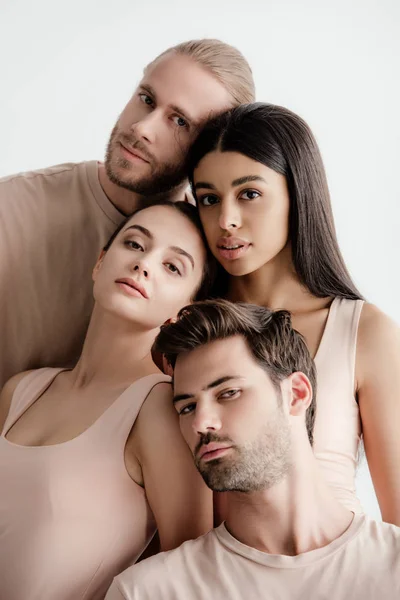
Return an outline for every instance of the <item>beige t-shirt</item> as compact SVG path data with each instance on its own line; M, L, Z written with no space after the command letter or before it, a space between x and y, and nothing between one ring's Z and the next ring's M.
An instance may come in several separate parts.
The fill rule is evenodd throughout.
M20 174L0 179L0 389L11 376L27 369L49 366L68 366L74 363L79 355L93 305L91 272L102 247L124 217L110 202L100 186L96 161L76 164L65 164L38 171Z
M400 596L400 528L388 524L375 522L364 515L356 515L351 525L343 535L325 547L296 556L270 555L244 545L231 536L223 524L216 529L194 541L189 541L173 551L162 553L129 568L116 578L107 595L105 600L296 600L398 600Z

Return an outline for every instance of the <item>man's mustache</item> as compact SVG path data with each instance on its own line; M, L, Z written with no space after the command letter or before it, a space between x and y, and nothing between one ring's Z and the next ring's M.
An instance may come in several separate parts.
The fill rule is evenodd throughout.
M210 432L206 434L201 434L200 438L195 448L194 455L196 458L202 446L208 444L212 442L219 443L228 443L234 446L233 442L229 437L223 436L218 436L217 434Z
M155 163L156 162L155 158L151 152L147 149L143 143L134 136L130 135L130 136L124 133L120 133L117 139L118 142L119 140L128 146L128 148L137 149L145 158L147 160L151 163Z

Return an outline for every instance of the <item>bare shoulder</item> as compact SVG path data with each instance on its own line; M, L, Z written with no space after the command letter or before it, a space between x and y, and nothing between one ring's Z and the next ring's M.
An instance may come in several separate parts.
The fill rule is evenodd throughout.
M168 423L177 423L177 415L172 402L173 397L172 386L170 382L158 382L151 390L145 399L130 434L127 446L128 452L132 452L140 459L140 450L150 439L160 441L160 436L164 436L170 434Z
M0 402L9 399L11 400L13 394L16 388L22 379L30 373L31 373L35 370L30 370L24 371L15 375L8 380L3 387L0 394Z
M365 303L361 313L358 333L357 348L357 368L358 376L357 378L360 383L366 378L370 378L371 373L396 368L399 366L400 350L400 329L398 325L395 321L373 304Z
M0 432L3 428L8 415L13 395L18 385L23 378L34 370L29 370L17 374L9 379L3 387L0 394Z
M158 409L163 412L165 411L170 412L170 409L173 409L173 403L172 401L173 397L172 384L169 382L158 382L151 390L143 403L139 416L143 421L147 415L151 415L152 419L156 418L155 410Z
M358 340L360 348L364 345L368 345L372 342L377 343L382 343L386 340L398 338L400 329L396 322L376 306L369 303L365 303L362 310L360 318Z
M140 437L143 433L147 438L150 430L152 437L155 435L164 435L165 426L172 422L177 423L178 417L173 405L173 394L171 382L161 382L154 386L144 401L135 424L135 433Z

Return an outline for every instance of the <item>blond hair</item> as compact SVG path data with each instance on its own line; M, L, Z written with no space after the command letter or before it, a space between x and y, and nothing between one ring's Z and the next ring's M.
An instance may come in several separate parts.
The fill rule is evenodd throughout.
M216 39L200 39L183 42L166 50L154 59L148 66L153 64L166 55L173 53L184 55L189 57L209 71L227 90L231 95L234 105L244 104L254 102L255 98L255 86L251 69L249 64L239 50L232 46Z

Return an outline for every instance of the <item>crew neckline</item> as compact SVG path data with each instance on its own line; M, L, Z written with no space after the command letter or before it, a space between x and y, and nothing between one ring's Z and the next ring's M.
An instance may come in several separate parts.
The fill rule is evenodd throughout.
M84 163L89 186L98 205L108 218L117 226L126 218L126 215L119 211L106 195L100 183L99 176L99 161L93 160Z
M351 540L357 536L366 523L366 518L364 514L360 515L354 514L353 520L344 533L326 546L295 556L269 554L248 546L244 544L231 535L227 529L224 522L214 531L220 543L234 552L257 563L273 568L294 569L312 565L331 556L346 546Z

